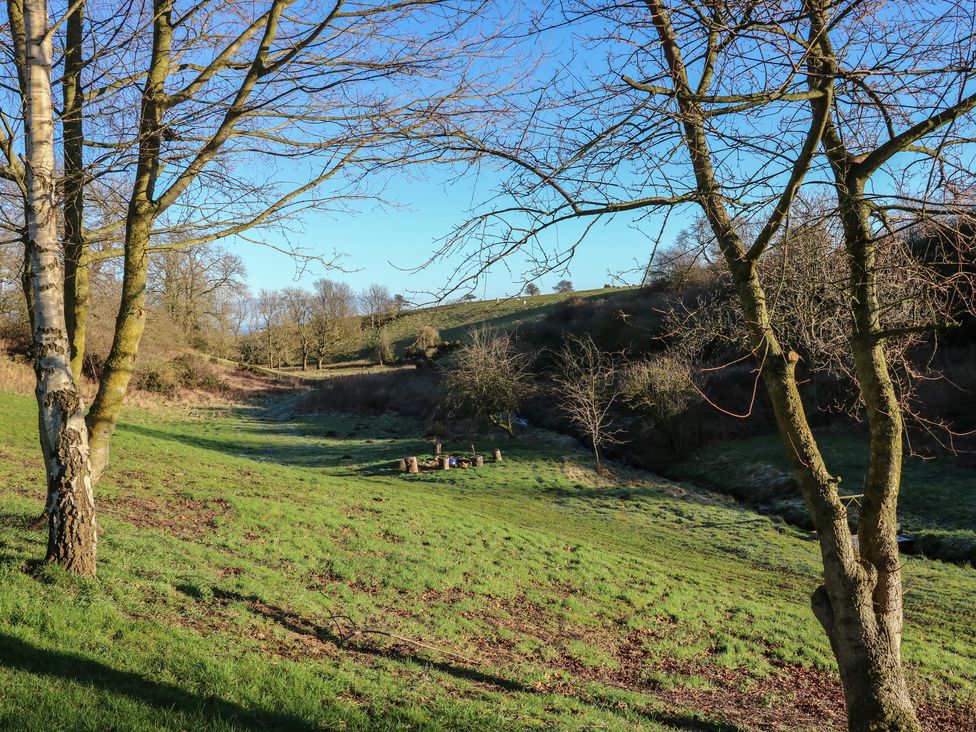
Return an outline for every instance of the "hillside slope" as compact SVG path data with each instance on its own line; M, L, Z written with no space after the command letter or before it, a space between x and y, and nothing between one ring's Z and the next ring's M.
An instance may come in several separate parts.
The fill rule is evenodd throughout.
M42 470L34 441L35 407L29 396L0 395L0 729L240 730L267 729L645 730L840 729L842 700L825 638L808 608L808 595L818 582L819 552L804 533L709 496L635 473L613 481L596 478L572 443L539 431L503 445L506 461L479 469L404 475L390 468L393 458L426 450L419 425L404 419L328 415L284 422L275 403L239 412L178 418L133 410L120 427L111 470L98 489L101 533L99 581L83 581L33 561L43 554L44 535L25 528L41 506ZM927 730L964 729L976 705L976 570L907 557L905 656Z
M612 288L560 294L549 294L448 304L408 311L388 324L386 328L391 338L401 349L415 341L421 330L428 325L437 329L444 340L460 339L469 328L481 325L498 328L509 328L543 318L559 304L573 297L595 301L621 296L633 292L638 288Z

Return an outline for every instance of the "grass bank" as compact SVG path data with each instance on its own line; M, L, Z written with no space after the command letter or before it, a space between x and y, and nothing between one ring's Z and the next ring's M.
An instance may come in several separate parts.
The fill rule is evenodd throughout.
M929 557L971 564L976 562L976 470L954 464L950 457L927 459L910 456L905 459L899 505L901 530L913 538L915 550ZM778 434L718 442L701 449L692 460L678 464L669 469L669 475L732 495L801 524L808 518L807 510L788 476L789 466ZM858 436L838 432L818 435L818 442L832 472L842 478L841 494L861 494L869 457L866 441Z
M598 480L572 443L544 432L532 432L511 443L490 439L477 448L504 447L506 462L479 469L404 475L389 467L394 458L427 450L419 425L406 418L335 415L295 418L275 404L191 417L132 410L120 426L110 471L98 487L101 562L98 581L84 581L34 562L43 552L44 535L26 528L41 507L42 471L35 443L36 408L30 396L0 396L0 729L248 730L253 729L654 730L839 729L843 723L842 700L827 642L807 606L820 574L817 547L803 532L715 497L634 472ZM976 705L976 570L912 557L905 565L907 627L903 650L926 729L963 729Z

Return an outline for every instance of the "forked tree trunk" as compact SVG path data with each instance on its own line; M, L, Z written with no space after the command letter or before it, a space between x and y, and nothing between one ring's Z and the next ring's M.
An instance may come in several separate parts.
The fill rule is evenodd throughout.
M263 36L245 77L224 114L219 128L165 191L158 193L156 187L162 162L160 154L164 130L164 114L173 101L167 93L165 85L173 64L172 49L174 34L174 0L153 0L153 38L149 65L141 102L138 159L127 213L124 249L124 269L121 298L113 342L88 419L91 442L92 474L96 482L108 465L110 443L121 412L124 397L132 377L146 318L146 289L150 239L155 221L187 189L233 134L237 120L245 113L250 95L262 74L267 72L266 65L282 14L291 3L284 0L275 0L266 17ZM269 358L274 356L271 330L269 326ZM281 365L282 355L278 354L277 363Z
M900 478L901 452L900 411L877 338L877 300L874 289L871 236L858 184L845 179L849 157L832 138L830 119L834 72L823 0L810 0L804 4L809 21L808 85L819 93L811 98L811 127L774 215L751 247L745 246L727 209L713 166L706 133L706 116L692 90L664 0L647 0L673 83L702 208L732 276L753 352L761 364L763 381L773 407L778 427L817 531L824 569L824 585L812 595L813 610L828 635L844 686L849 727L852 732L916 732L919 728L901 665L902 596L895 530L895 508ZM809 424L794 374L799 356L784 351L772 326L766 296L757 272L759 257L791 204L814 152L823 142L835 173L851 268L852 347L859 387L867 408L871 432L871 458L859 531L861 555L853 550L847 512L839 496L839 480L830 474Z
M70 370L70 349L65 322L63 269L60 256L55 208L55 175L51 71L52 49L46 0L25 0L24 21L26 44L26 149L28 193L27 248L33 304L33 342L41 447L46 459L49 479L49 534L47 558L76 573L94 576L96 568L96 525L84 405Z
M158 212L154 197L160 163L159 158L166 98L165 83L169 73L173 33L172 16L172 0L154 0L153 41L149 68L142 97L139 150L135 178L127 212L124 247L124 266L121 299L112 345L104 367L98 391L87 419L91 440L92 474L97 482L108 465L110 444L135 367L139 346L146 322L146 288L151 230Z
M897 533L897 499L900 487L902 460L902 410L889 371L882 342L876 278L876 243L870 228L862 181L847 177L837 180L838 199L850 269L850 288L852 295L852 330L851 345L857 383L864 402L870 437L870 458L859 519L858 535L860 582L851 592L855 599L854 606L837 610L843 600L821 592L813 606L831 641L844 683L851 730L890 730L896 732L915 732L919 727L902 667L900 653L903 624L903 595ZM839 142L831 129L827 144Z
M869 220L870 210L864 191L869 173L858 166L846 148L830 116L823 137L823 147L831 165L848 262L851 315L851 346L855 375L869 425L870 461L864 487L858 527L858 555L855 567L856 583L844 597L828 591L814 597L814 608L829 637L844 681L849 724L853 731L885 730L893 732L915 732L920 729L904 674L900 655L903 624L903 595L897 533L897 501L901 483L903 426L901 408L884 352L878 292L876 254L877 242ZM836 60L828 33L820 33L814 69L833 82ZM824 5L818 4L811 16L819 26L826 28Z

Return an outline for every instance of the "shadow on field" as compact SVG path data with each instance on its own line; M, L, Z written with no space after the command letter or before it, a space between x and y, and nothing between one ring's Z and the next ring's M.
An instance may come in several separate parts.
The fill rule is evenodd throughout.
M408 446L416 446L419 440L375 432L357 430L354 434L339 438L318 423L290 423L286 425L255 422L248 426L251 434L271 438L281 437L306 438L284 441L240 442L231 434L225 439L214 437L161 430L140 424L127 424L119 429L156 440L164 440L218 453L286 466L311 468L332 467L389 460L401 455ZM321 442L322 437L333 441L327 444Z
M118 670L99 662L75 654L58 652L37 647L15 637L0 633L0 666L41 676L52 677L84 685L91 685L102 691L126 696L134 700L160 709L184 714L209 726L218 721L238 726L244 729L267 730L310 730L319 728L298 717L260 709L248 709L238 704L214 697L200 697L178 687L154 681L139 674Z
M554 692L528 686L518 681L446 661L435 661L410 649L410 645L393 637L394 646L384 647L371 644L368 639L372 633L384 636L383 632L360 629L358 633L351 633L342 627L343 618L338 616L330 619L331 627L322 625L297 613L263 601L255 594L246 595L214 587L214 597L227 602L243 602L250 612L277 623L283 628L293 633L332 643L351 652L422 665L458 679L488 685L509 693L542 694L546 695ZM631 710L646 720L689 732L741 732L739 727L719 721L704 720L696 715L645 710ZM429 646L429 653L438 653L437 649ZM598 701L595 706L602 706Z
M494 686L509 692L536 693L535 689L513 680L443 661L435 661L412 651L403 650L410 645L393 639L396 645L389 647L373 645L367 641L370 634L387 635L361 628L358 632L346 631L340 624L342 617L333 619L333 627L323 626L297 613L265 602L255 595L246 595L214 588L214 596L224 601L238 601L246 604L249 611L277 623L289 632L314 638L357 653L421 664L457 678Z

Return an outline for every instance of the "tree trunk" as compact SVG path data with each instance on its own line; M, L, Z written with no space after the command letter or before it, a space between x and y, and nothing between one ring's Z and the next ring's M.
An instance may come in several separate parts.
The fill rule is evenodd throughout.
M92 479L98 481L108 464L110 442L122 409L123 401L134 371L138 349L145 326L146 308L146 286L149 255L148 248L151 229L159 210L154 198L160 163L160 149L166 96L165 83L169 73L173 32L171 0L156 0L150 65L142 97L138 159L135 178L127 212L124 248L124 267L121 298L112 346L104 368L98 392L87 419L91 443Z
M876 278L876 243L871 227L861 179L838 175L836 187L850 271L850 289L852 296L852 330L851 345L857 383L864 402L870 437L870 459L861 504L858 531L860 561L868 579L859 599L863 631L855 635L838 620L836 608L818 615L834 645L848 692L848 711L851 730L879 729L915 732L919 727L901 665L900 649L903 626L903 597L900 556L897 541L897 500L901 483L903 422L901 408L879 334L882 328ZM846 173L843 165L834 165L835 174ZM831 157L839 163L835 148Z
M49 480L49 534L47 558L78 574L94 576L96 568L96 524L83 401L72 377L64 309L64 281L57 235L55 203L53 116L50 79L52 52L46 0L27 0L24 4L27 91L25 127L28 193L28 253L34 309L33 344L42 452L46 452Z
M815 592L812 601L814 611L827 633L844 683L850 729L856 732L914 732L919 729L900 664L901 588L893 521L900 466L900 414L880 348L873 339L872 293L870 253L852 253L853 352L859 386L867 406L871 428L871 461L865 495L873 491L875 498L866 502L873 517L860 520L859 539L867 552L858 557L853 550L846 509L839 497L839 479L830 475L809 424L795 377L798 354L784 351L771 324L765 293L757 273L757 262L775 230L775 214L752 246L747 249L729 214L711 160L705 125L706 117L691 88L667 7L659 0L648 1L674 87L702 208L733 278L752 350L759 363L783 442L816 527L824 568L824 586ZM808 84L822 93L810 100L813 122L777 210L784 217L803 178L814 150L823 143L834 170L840 198L849 187L843 175L849 158L832 136L830 113L835 73L822 0L804 2L810 21L808 65ZM852 246L851 230L860 228L855 218L866 223L865 207L859 206L857 216L848 217L840 200L849 254ZM870 230L859 232L864 241L870 240Z
M900 655L885 630L885 624L876 622L872 596L877 574L867 570L863 575L856 578L846 597L838 597L823 586L814 592L811 602L814 612L827 634L838 665L845 694L849 731L854 732L916 732L920 729L900 662Z
M142 213L133 214L130 210L126 233L124 268L120 308L117 316L112 346L106 360L96 397L87 418L91 442L92 478L97 482L108 465L110 442L122 409L124 399L135 368L138 349L145 326L145 290L148 262L148 243L150 219Z
M62 129L63 133L64 165L63 189L64 193L65 287L65 314L67 331L71 349L71 367L74 381L80 384L84 360L90 296L88 261L88 250L83 233L85 172L83 155L84 143L82 87L81 75L84 63L82 47L85 1L81 0L74 5L66 23L66 46L64 56Z

